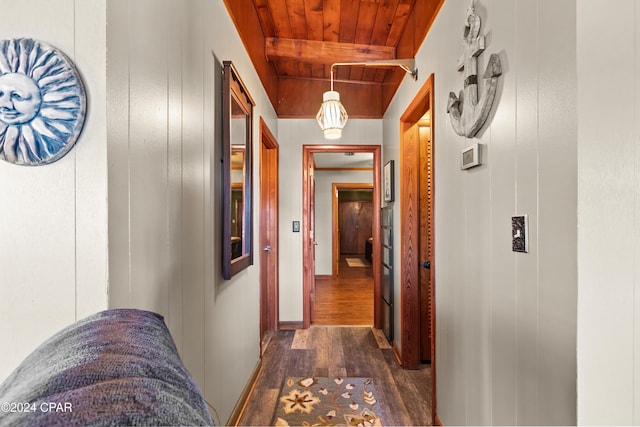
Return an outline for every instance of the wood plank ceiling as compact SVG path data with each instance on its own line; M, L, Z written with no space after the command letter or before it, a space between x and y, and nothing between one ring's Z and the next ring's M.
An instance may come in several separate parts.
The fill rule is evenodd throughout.
M306 118L315 117L322 101L322 93L330 89L330 69L332 64L340 62L360 62L383 59L400 59L413 58L444 0L223 0L278 116L282 118ZM336 66L334 70L334 87L340 94L342 102L351 118L381 118L406 73L398 67Z

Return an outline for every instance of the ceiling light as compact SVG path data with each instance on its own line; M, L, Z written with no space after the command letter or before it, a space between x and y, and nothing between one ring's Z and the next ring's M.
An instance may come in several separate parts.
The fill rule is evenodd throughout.
M323 102L317 114L316 119L323 132L326 139L339 139L348 118L348 114L340 101L340 96L338 92L333 90L333 68L336 66L350 65L369 66L383 67L388 66L397 66L401 68L411 75L417 81L417 72L414 59L401 59L399 60L384 60L365 62L339 63L334 63L331 67L330 72L331 90L323 93Z
M346 111L340 101L340 97L338 92L333 90L333 77L332 79L332 90L328 91L323 94L323 102L316 118L323 132L326 139L339 139L348 118ZM330 75L333 75L332 70Z

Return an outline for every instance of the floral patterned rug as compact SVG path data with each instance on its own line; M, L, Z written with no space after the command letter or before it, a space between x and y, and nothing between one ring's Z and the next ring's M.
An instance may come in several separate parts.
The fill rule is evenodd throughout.
M288 378L284 381L278 401L272 425L278 426L383 426L382 410L378 401L378 396L371 378L338 378L309 377L305 378Z

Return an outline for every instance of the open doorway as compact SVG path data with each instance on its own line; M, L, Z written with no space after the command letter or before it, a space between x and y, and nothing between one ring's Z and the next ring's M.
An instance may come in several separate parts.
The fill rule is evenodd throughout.
M331 195L332 203L332 260L333 264L332 275L336 277L340 276L341 270L340 266L345 264L349 267L371 267L373 262L373 183L332 183L332 191ZM371 168L371 182L373 178L373 168Z
M374 261L379 258L380 212L380 162L381 146L345 145L304 145L303 150L303 269L303 326L308 327L313 323L350 325L357 324L364 324L380 327L380 283L380 265ZM343 248L344 255L350 250L349 257L343 256L342 277L351 269L369 269L369 280L372 285L368 289L369 295L358 293L358 298L368 301L372 309L365 324L360 320L356 322L349 315L353 313L354 300L351 296L344 301L334 298L334 304L346 311L330 322L322 318L316 319L316 305L323 303L316 292L317 280L325 280L340 279L340 232L335 232L334 225L339 228L339 208L333 208L333 197L339 197L339 192L335 185L350 184L341 182L341 173L346 173L346 169L367 173L369 178L356 183L364 190L369 192L370 200L368 209L365 202L359 205L370 211L370 226L350 227L350 234L363 227L361 247ZM328 155L347 157L357 157L367 153L369 165L364 166L341 166L338 172L336 165L327 165L323 156ZM330 182L327 193L329 199L321 199L323 181ZM348 265L346 258L362 261L363 267ZM350 188L353 193L342 197L364 198L363 194L355 194L356 189ZM367 266L367 242L369 242L371 260ZM358 203L351 203L351 209L358 210ZM359 270L352 270L351 273L364 274ZM323 226L322 223L330 223L329 228ZM330 178L321 178L324 173Z
M316 184L316 264L314 317L312 323L316 325L331 325L372 326L374 322L373 234L373 156L369 153L363 153L369 157L369 167L354 170L339 164L328 168L317 167L315 172ZM355 180L369 180L361 183L332 182L336 179L343 180L350 179ZM322 164L322 159L316 159L316 165Z
M434 147L434 77L432 73L400 118L400 154L401 168L400 177L401 271L401 360L405 368L416 369L422 361L431 363L432 408L433 422L437 425L436 412L436 350L435 257L435 239L434 204L435 200Z

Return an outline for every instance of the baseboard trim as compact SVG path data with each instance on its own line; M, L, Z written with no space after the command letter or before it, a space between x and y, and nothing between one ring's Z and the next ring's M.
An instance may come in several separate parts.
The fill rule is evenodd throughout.
M397 361L400 366L403 366L402 360L400 354L400 352L396 344L396 342L394 342L392 347L394 355Z
M302 329L304 328L303 323L302 321L280 321L278 325L279 330L293 330Z
M315 278L318 279L331 279L337 277L334 275L316 275Z
M436 414L434 418L434 422L436 426L443 426L443 424L438 415Z
M248 402L256 385L258 377L262 370L262 358L260 358L257 363L235 406L225 426L237 426L246 408Z

